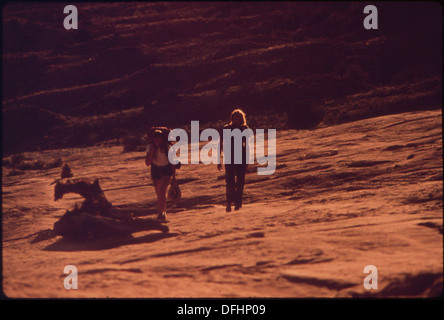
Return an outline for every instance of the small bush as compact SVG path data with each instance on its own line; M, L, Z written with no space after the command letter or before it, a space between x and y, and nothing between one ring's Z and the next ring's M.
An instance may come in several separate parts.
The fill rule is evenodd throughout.
M8 174L8 176L15 176L23 174L24 172L20 170L12 169Z
M12 166L16 166L23 162L25 160L25 156L24 158L23 154L17 154L12 156L10 161Z
M58 158L51 162L46 162L39 160L31 161L27 161L25 157L21 154L17 154L8 159L3 159L3 165L14 169L8 175L14 175L21 174L25 170L44 170L49 169L56 168L61 166L63 162L61 158Z
M38 160L34 161L24 161L20 163L17 167L18 169L23 170L39 170L44 169L45 165L46 164L42 161Z
M123 145L124 147L123 152L143 151L145 150L145 147L141 144L143 143L140 138L133 136L128 136L123 139Z
M61 158L58 158L53 161L45 164L44 168L46 169L57 168L62 166L63 162Z
M287 124L289 128L298 129L313 129L321 122L323 118L323 114L322 110L318 107L311 101L301 101L294 105L291 109L287 110Z

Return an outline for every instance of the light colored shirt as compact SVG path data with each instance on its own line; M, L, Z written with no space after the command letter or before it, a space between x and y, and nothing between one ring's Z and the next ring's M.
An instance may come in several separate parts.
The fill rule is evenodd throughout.
M159 148L156 148L156 153L157 154L153 155L152 162L154 165L159 166L165 166L169 164L168 153L166 154L162 152ZM149 144L146 149L146 151L148 154L151 150L151 145ZM167 146L168 150L172 147L168 144Z

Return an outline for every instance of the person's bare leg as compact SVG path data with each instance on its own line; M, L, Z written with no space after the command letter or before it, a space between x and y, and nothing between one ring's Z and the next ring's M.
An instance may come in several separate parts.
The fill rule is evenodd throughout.
M158 212L158 217L162 214L163 210L163 205L161 201L160 190L160 180L157 179L153 181L154 186L156 193L157 198Z
M162 176L159 183L159 199L160 199L159 203L159 207L161 207L162 211L163 219L166 219L166 196L167 190L171 180L171 176Z

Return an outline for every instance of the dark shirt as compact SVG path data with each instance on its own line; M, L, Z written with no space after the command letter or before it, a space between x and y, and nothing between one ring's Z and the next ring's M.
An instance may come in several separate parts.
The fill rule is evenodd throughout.
M246 137L242 136L242 146L241 150L242 154L242 164L247 164L246 153L246 148L247 144L246 141ZM229 164L235 164L234 159L235 161L234 153L235 155L235 141L234 137L231 137L231 149L230 160L231 160ZM246 125L236 126L234 126L230 124L226 124L223 128L224 129L229 129L231 130L236 129L240 129L241 132L245 131L244 130L250 128ZM221 150L223 150L223 129L220 135L220 146Z

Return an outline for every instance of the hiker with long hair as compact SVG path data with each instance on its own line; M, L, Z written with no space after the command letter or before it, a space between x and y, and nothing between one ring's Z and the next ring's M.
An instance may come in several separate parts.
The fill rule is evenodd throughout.
M243 139L241 151L242 150L241 163L237 164L234 161L234 149L235 151L233 140L231 144L230 162L225 164L226 196L226 212L231 212L231 208L233 201L235 206L234 210L239 210L242 206L242 202L246 171L248 167L246 159L246 141ZM236 109L231 114L230 119L230 123L225 125L222 129L239 129L242 131L249 128L248 127L245 113L240 109ZM223 133L220 136L220 145L221 155L223 152ZM222 164L219 163L217 167L220 172L222 169ZM227 150L224 154L228 154Z
M152 135L152 139L149 143L146 149L146 155L145 162L147 166L151 166L151 176L156 192L158 204L158 218L162 220L166 220L166 196L168 187L175 178L175 166L170 163L168 156L168 152L171 147L168 141L168 129L155 129Z

